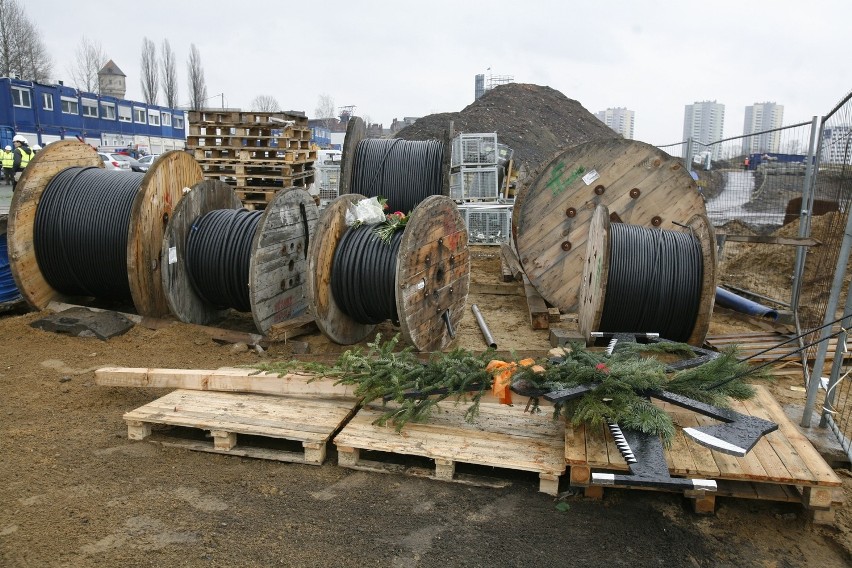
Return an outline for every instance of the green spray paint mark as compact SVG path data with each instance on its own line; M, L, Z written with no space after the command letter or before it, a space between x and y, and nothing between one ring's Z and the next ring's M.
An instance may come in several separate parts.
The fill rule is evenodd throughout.
M560 163L552 170L550 177L545 187L551 189L553 196L557 196L575 181L585 172L585 168L581 166L576 168L564 182L561 178L564 171L564 164Z

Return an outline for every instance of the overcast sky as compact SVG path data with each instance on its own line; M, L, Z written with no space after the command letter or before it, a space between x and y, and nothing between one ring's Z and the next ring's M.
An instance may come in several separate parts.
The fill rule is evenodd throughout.
M337 106L356 105L356 114L388 126L394 118L460 110L473 101L475 74L513 75L515 81L549 86L580 102L591 113L611 107L626 107L635 111L635 139L658 145L681 141L685 104L713 99L726 105L725 136L742 134L744 106L769 100L785 106L784 125L804 121L829 111L852 87L850 26L852 2L841 0L750 2L725 0L713 2L602 0L512 1L337 1L159 1L98 3L38 0L25 3L27 12L37 24L53 58L55 79L70 80L75 51L83 36L98 42L127 76L127 98L141 100L139 74L142 40L146 36L159 46L167 38L177 55L180 102L187 103L186 61L192 42L199 48L211 105L248 108L255 95L273 95L284 109L300 110L314 118L319 96L327 93Z

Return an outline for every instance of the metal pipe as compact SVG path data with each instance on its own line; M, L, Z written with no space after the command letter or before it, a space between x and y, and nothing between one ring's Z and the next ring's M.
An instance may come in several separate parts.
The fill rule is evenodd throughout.
M456 334L450 318L450 313L448 308L442 315L444 321L449 335L451 339L454 339Z
M490 348L495 349L497 348L497 344L492 335L477 305L476 304L472 304L471 308L482 333L486 343Z

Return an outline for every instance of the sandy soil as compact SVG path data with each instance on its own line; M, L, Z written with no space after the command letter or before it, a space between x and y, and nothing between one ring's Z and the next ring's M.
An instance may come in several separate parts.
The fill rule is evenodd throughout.
M164 391L97 387L93 370L106 365L153 367L214 368L289 356L286 346L274 345L263 355L211 341L208 336L180 323L157 331L137 326L124 335L106 341L53 334L29 326L45 313L0 316L0 562L0 567L203 566L379 566L402 567L489 566L766 566L848 566L852 559L852 506L840 510L836 527L813 526L799 505L719 499L715 517L695 516L680 496L647 492L610 491L601 502L567 494L556 499L537 492L537 477L519 474L508 489L487 489L393 475L365 473L337 467L334 453L319 467L200 453L127 440L122 414L164 395ZM469 298L481 307L503 349L537 348L547 345L547 332L531 332L519 297L486 295ZM495 282L496 249L484 249L474 255L474 278ZM802 379L777 380L771 387L782 403L800 401L804 394L790 389ZM459 329L462 345L478 349L484 346L471 317ZM739 321L714 320L711 334L744 328ZM332 351L318 335L306 339L314 352ZM852 474L842 470L847 502L852 504Z

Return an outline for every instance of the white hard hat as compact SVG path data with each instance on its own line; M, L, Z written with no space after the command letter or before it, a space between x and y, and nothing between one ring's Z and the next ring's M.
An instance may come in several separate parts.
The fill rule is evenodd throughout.
M6 151L11 151L12 149L13 148L9 145L6 145L5 148Z
M28 143L27 139L23 136L19 134L13 137L13 141L15 142L19 142L23 144L28 144Z

